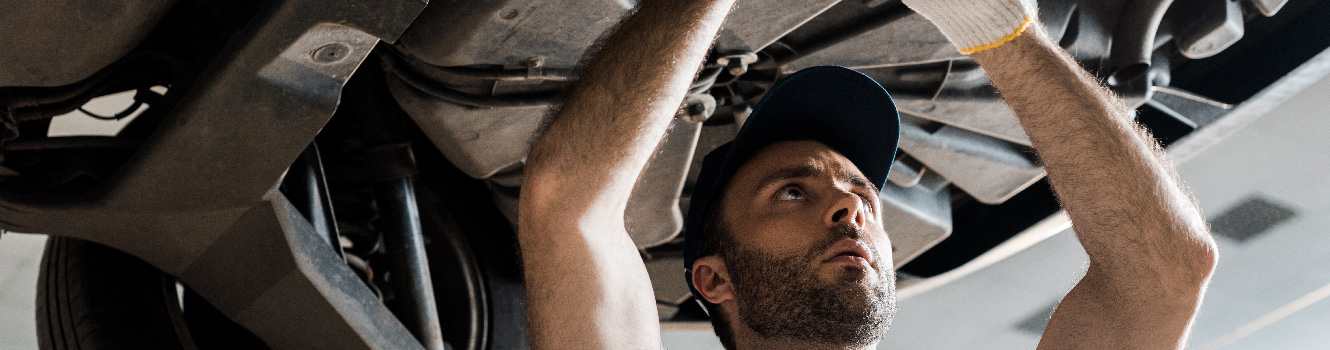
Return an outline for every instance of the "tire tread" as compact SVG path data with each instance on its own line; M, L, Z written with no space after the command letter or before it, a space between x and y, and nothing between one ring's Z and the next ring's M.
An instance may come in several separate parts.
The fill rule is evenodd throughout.
M169 298L161 287L163 273L150 265L125 253L98 244L66 237L51 237L47 244L39 275L37 310L38 343L41 349L53 350L128 349L183 349L165 309Z

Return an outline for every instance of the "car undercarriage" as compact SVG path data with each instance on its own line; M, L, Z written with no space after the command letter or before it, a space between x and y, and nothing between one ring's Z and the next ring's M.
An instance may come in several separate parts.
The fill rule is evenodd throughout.
M132 0L95 4L6 0L0 85L0 230L51 234L37 303L43 348L71 348L60 342L84 331L71 318L93 309L71 290L104 290L130 306L152 309L159 327L135 332L185 348L269 347L276 348L525 348L520 259L513 233L525 157L544 120L598 41L635 7L635 0L505 0L470 3L442 2ZM1068 227L1028 138L977 63L959 52L925 19L895 0L744 0L732 11L663 141L635 185L624 220L650 271L662 320L668 324L706 320L681 277L681 228L702 156L733 138L755 105L777 79L804 68L833 64L863 71L891 92L901 114L900 149L881 197L903 297L918 294ZM1328 12L1330 2L1308 0L1121 0L1103 1L1039 0L1041 28L1139 113L1136 119L1178 159L1193 155L1306 85L1285 76L1306 66L1330 45L1330 34L1316 27L1314 14ZM52 136L53 119L94 118L128 123L111 136ZM122 95L125 109L108 115L84 109L90 100ZM86 276L119 276L132 270L147 287L132 289Z

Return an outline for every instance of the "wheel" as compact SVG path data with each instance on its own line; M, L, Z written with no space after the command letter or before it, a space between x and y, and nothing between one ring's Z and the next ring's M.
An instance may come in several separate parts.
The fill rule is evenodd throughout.
M195 294L179 287L175 279L143 261L130 255L96 243L65 237L52 237L48 241L40 270L36 307L39 348L46 350L101 349L265 349L262 341L227 318ZM191 313L183 314L182 309L188 309Z
M184 349L182 339L188 339L188 335L176 332L181 322L174 280L148 264L127 254L95 243L64 237L51 237L46 246L40 270L36 303L36 319L40 349Z
M66 237L52 237L47 243L39 278L36 319L40 349L266 349L260 339L232 322L191 291L178 292L175 279L139 259L103 245ZM442 160L442 156L423 151L421 186L417 187L422 224L445 340L455 349L527 349L520 266L514 232L490 201L483 183L467 178Z

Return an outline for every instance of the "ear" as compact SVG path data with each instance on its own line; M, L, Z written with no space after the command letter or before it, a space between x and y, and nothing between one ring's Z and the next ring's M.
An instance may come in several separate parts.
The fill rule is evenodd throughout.
M694 262L692 272L692 279L694 286L703 297L709 302L715 304L719 304L734 299L734 289L723 261L717 256L714 255L700 258Z

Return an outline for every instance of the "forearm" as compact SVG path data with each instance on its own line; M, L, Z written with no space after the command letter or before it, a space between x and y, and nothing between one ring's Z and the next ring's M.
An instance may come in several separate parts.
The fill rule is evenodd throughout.
M633 184L670 124L731 5L734 0L651 0L642 2L639 10L606 40L601 50L590 59L543 135L534 145L527 160L527 181L553 180L524 188L542 192L524 198L557 200L561 206L573 203L597 203L595 210L621 215Z
M647 0L606 42L589 62L528 157L519 205L518 232L524 267L529 334L534 348L627 349L659 347L659 325L649 275L624 227L623 216L631 189L674 116L733 0Z
M1109 276L1154 276L1165 280L1197 276L1202 282L1214 264L1213 242L1196 205L1173 173L1172 166L1155 141L1141 131L1132 119L1133 113L1045 36L1042 27L1035 25L1011 42L973 55L985 70L1020 120L1041 159L1056 193L1072 220L1075 231L1091 259L1091 269L1101 269Z

